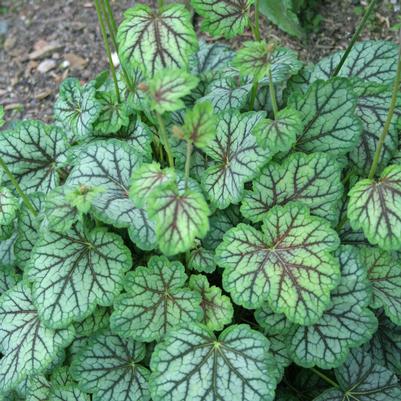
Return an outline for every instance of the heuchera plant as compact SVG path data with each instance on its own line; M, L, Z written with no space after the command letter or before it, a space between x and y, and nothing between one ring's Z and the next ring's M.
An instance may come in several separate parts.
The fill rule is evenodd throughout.
M399 46L388 41L361 41L310 66L300 61L294 51L260 39L259 26L249 19L252 0L225 1L191 0L194 11L202 17L201 29L212 36L231 38L251 26L256 40L244 42L237 52L221 42L198 40L186 6L178 4L161 5L157 10L141 4L128 10L120 26L116 27L108 1L95 1L108 57L116 47L122 64L84 84L72 77L63 82L54 110L54 124L37 121L14 122L0 134L0 164L3 172L0 193L0 381L1 400L122 401L400 401L401 391L397 375L401 375L401 157L399 142L401 114Z

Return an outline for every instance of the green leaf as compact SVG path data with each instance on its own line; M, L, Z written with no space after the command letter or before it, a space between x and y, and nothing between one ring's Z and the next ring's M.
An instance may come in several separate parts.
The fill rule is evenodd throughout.
M17 234L14 247L17 263L20 268L26 269L29 265L32 250L39 237L40 225L41 225L40 214L36 217L32 215L31 211L23 204L18 217ZM30 201L38 211L42 211L42 206L44 202L44 196L41 194L35 194L30 197Z
M272 80L274 84L279 84L284 82L288 80L291 76L296 74L300 71L304 64L298 59L298 53L291 49L284 47L277 47L272 53L270 62L271 66ZM261 81L264 85L268 83L268 77Z
M396 325L389 320L383 313L379 313L378 319L379 321L379 326L377 331L370 342L368 347L369 353L374 363L385 367L397 374L401 374L401 327Z
M256 176L262 166L270 157L269 152L264 151L256 145L256 140L252 134L256 125L263 117L264 113L249 112L241 114L237 112L227 112L220 115L218 123L216 136L205 150L207 154L212 160L212 164L205 172L202 177L202 184L205 192L208 196L213 206L223 209L233 203L239 203L242 199L245 182L250 180Z
M81 321L95 311L96 305L109 306L113 303L115 296L121 291L125 272L131 267L131 258L129 249L125 247L122 240L118 235L110 233L103 229L98 228L86 234L75 229L63 234L52 232L45 233L38 241L35 246L32 255L31 265L28 272L28 277L33 283L33 295L41 320L48 326L54 328L62 328L74 321Z
M341 267L341 280L339 286L332 292L331 305L329 309L325 311L321 319L312 326L297 326L288 336L289 352L293 360L299 365L306 367L317 366L324 369L328 369L340 366L346 359L350 349L360 346L370 340L378 326L376 317L367 307L370 300L370 287L365 266L359 261L357 248L342 247L338 253Z
M248 325L236 325L228 327L217 339L208 329L197 325L192 325L187 328L182 328L169 333L162 342L157 345L151 359L151 367L152 373L150 383L152 397L154 401L190 401L200 399L215 401L239 400L244 401L272 401L274 397L274 389L276 385L275 374L270 367L269 363L270 357L268 352L269 344L268 340L260 333L250 329Z
M48 401L90 401L90 396L84 393L73 385L69 385L62 387L58 387L52 390L49 396Z
M16 234L14 233L11 237L5 240L1 240L0 243L0 264L7 265L14 265L16 261L14 249L14 245L16 241Z
M289 151L296 141L297 134L303 131L302 115L298 112L290 108L281 109L277 114L277 118L272 120L268 119L264 119L258 123L254 134L260 147L264 149L268 149L272 154L280 152L285 152Z
M144 5L137 5L125 12L123 21L119 27L117 37L119 48L119 54L126 63L140 65L144 68L147 74L152 76L157 71L163 68L170 67L174 67L179 68L187 66L189 56L197 49L197 42L196 35L191 22L191 18L190 14L183 4L171 4L158 11L152 9L148 6Z
M218 287L214 286L210 286L207 277L203 275L191 275L189 282L189 287L201 295L201 306L203 310L203 316L202 323L205 324L208 329L215 331L219 331L223 330L224 326L230 324L232 320L234 311L229 297L222 295L222 290Z
M211 102L202 102L196 104L194 107L186 112L184 118L184 123L182 127L182 130L184 138L200 149L205 149L214 138L216 132L217 118L213 113L213 108Z
M295 203L291 203L284 207L276 206L269 211L263 221L262 232L246 224L240 224L226 233L222 244L217 249L217 264L224 268L223 279L223 286L231 295L234 302L249 309L260 307L265 300L275 313L284 313L288 319L296 323L308 325L317 322L329 304L330 292L338 284L339 274L338 260L329 253L339 246L338 236L323 219L310 216L307 208Z
M161 114L168 111L175 111L186 107L182 99L182 98L189 94L197 85L199 81L197 78L191 75L184 70L176 69L164 69L157 72L154 76L148 83L148 94L150 98L150 107L157 112Z
M151 162L153 163L144 164L133 172L131 179L131 186L129 190L129 196L137 207L144 207L148 200L150 194L162 185L173 183L176 181L175 173L174 169L169 168L161 169L160 164L156 162Z
M238 224L242 220L238 205L237 207L235 205L223 210L216 210L214 214L209 218L209 222L210 228L206 236L202 242L205 248L209 250L213 250L219 245L222 240L225 233L231 228Z
M80 139L83 139L93 134L94 124L100 115L102 107L100 101L96 97L96 88L92 85L81 86L79 80L75 78L67 78L61 85L59 95L54 107L54 112L55 118L66 130L71 131L73 135Z
M344 365L335 370L335 375L340 386L337 390L333 388L326 391L313 401L342 401L346 400L359 401L398 401L401 397L401 389L399 385L397 377L390 371L383 367L375 364L367 353L360 349L352 350Z
M4 187L0 187L0 226L10 225L14 220L17 214L19 207L19 201L8 188Z
M14 129L2 132L0 139L0 155L16 178L23 190L28 193L37 192L42 192L46 193L59 184L59 169L65 161L65 152L68 146L66 137L63 131L56 127L46 125L38 121L30 120L26 120L16 124Z
M294 9L292 0L285 0L281 1L271 0L265 0L260 3L260 12L264 15L276 25L281 29L289 34L298 38L302 38L305 34L297 15Z
M125 281L125 288L127 293L119 296L114 305L114 311L111 316L111 327L114 332L125 337L134 339L138 341L150 342L154 340L158 340L165 335L167 331L176 326L188 323L192 323L202 317L202 310L200 306L201 299L200 295L184 286L187 278L183 265L179 261L170 262L166 257L152 256L148 263L148 267L138 267L135 271L128 274Z
M137 208L129 197L129 191L130 179L133 173L142 163L142 157L134 152L127 143L112 139L107 141L98 141L81 148L77 156L77 161L67 180L67 185L79 186L84 185L98 188L102 190L93 201L93 207L97 219L120 228L128 227L130 237L135 244L142 249L149 250L155 247L155 237L154 226L150 221L145 210Z
M154 191L150 194L147 208L150 218L155 222L156 230L156 235L161 252L168 256L172 256L179 253L187 251L193 244L195 238L203 238L206 234L209 228L208 219L210 212L206 201L201 193L191 189L187 189L183 191L179 191L175 185L170 185Z
M208 82L217 76L221 74L224 69L228 67L235 54L233 50L225 44L217 42L212 43L208 43L200 38L198 52L191 56L189 63L191 73L196 76L200 76L202 82Z
M250 76L254 79L259 80L263 78L267 75L270 68L270 64L273 47L268 45L265 41L247 41L242 44L242 47L238 50L234 59L232 65L237 68L242 76Z
M262 221L268 211L277 204L283 206L292 201L297 201L309 207L312 214L325 218L335 223L338 218L339 203L342 197L343 187L341 180L341 169L335 160L322 153L315 153L308 155L301 153L293 153L280 163L269 162L262 170L260 175L253 182L253 191L246 191L241 207L241 213L253 222Z
M301 112L304 125L304 130L298 134L296 145L296 149L306 152L324 152L332 154L337 157L342 154L346 154L356 146L360 138L361 126L360 120L355 116L355 111L357 100L347 79L335 78L328 81L318 81L312 84L305 95L296 92L289 100L289 106Z
M202 247L197 247L191 251L188 262L188 269L195 270L199 272L212 273L215 271L216 267L214 252L206 249Z
M358 95L358 100L356 110L356 114L360 119L362 123L362 132L359 145L350 153L350 158L358 173L362 176L368 176L369 172L380 137L383 131L387 116L392 94L390 89L385 86L371 83L359 82L354 85L354 92ZM401 110L397 108L393 118L380 155L378 170L379 174L391 159L397 148L399 143L398 132L400 125ZM401 106L401 95L398 99L398 107Z
M115 91L108 92L103 92L99 94L98 98L99 98L98 102L100 103L101 107L101 112L96 122L95 126L95 130L103 134L110 134L115 133L123 127L127 127L129 124L129 108L127 103L123 100L122 102L118 102Z
M396 75L398 47L395 43L388 41L363 41L355 44L352 49L340 71L339 76L346 77L357 77L365 81L385 84L388 85L392 83ZM311 78L312 82L318 79L328 80L339 63L344 52L340 51L323 59L316 65Z
M105 332L97 335L92 338L85 349L77 356L74 359L71 366L71 373L75 380L79 381L79 387L86 392L93 393L93 401L113 400L114 401L146 401L150 400L150 395L148 387L148 380L150 372L140 364L145 355L145 349L144 344L138 343L132 340L125 340L109 332Z
M195 12L204 17L201 26L201 30L208 33L213 36L223 36L228 39L232 38L243 33L245 29L249 24L249 8L254 2L254 0L235 0L231 1L201 0L191 0L191 4L195 11Z
M86 346L90 338L94 335L99 331L109 328L109 319L111 313L108 308L101 307L97 307L93 313L88 317L82 321L74 324L76 334L75 338L69 349L70 356L79 355Z
M11 223L7 225L0 225L0 241L6 240L10 238L13 234L14 230L15 229L14 224Z
M69 344L73 338L74 333L72 328L57 331L45 327L39 318L38 313L33 304L31 290L28 284L24 282L20 282L0 298L0 348L4 356L0 362L0 387L2 392L7 392L28 376L41 372L48 367L57 356L59 352Z
M352 187L349 193L349 201L347 213L351 225L354 230L362 229L364 234L371 244L376 244L380 247L386 250L401 250L401 166L393 165L386 168L378 179L365 179L358 182Z
M47 229L62 233L64 233L71 229L72 225L78 221L80 216L79 215L78 209L73 206L66 196L66 192L72 191L72 188L64 187L58 187L48 193L44 201L43 209L43 213L45 217L45 225Z
M1 295L16 285L20 280L21 279L19 274L17 274L15 269L13 266L1 265L0 263L0 295Z
M135 152L141 155L144 160L151 160L152 154L152 150L151 145L153 137L153 134L150 128L137 116L133 119L132 116L128 127L122 127L119 133L119 139L124 141L128 143Z
M240 78L237 71L233 75L231 71L226 71L224 75L213 80L207 87L205 95L199 99L200 102L211 101L214 111L217 113L223 112L229 110L235 109L239 110L243 108L247 102L252 86L252 82L248 79Z
M373 291L373 298L371 304L372 308L379 308L383 307L386 315L397 325L401 325L401 267L398 261L391 254L376 248L364 246L360 250L361 259L368 270L368 277L371 283Z

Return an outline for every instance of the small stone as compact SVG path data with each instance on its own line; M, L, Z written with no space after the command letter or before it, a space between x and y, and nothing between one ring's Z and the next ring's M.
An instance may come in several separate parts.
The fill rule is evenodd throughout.
M48 55L62 49L63 46L56 42L52 42L34 51L29 54L29 59L33 60L43 58Z
M64 55L65 60L68 61L72 69L81 69L87 65L88 61L77 55L73 53L68 53Z
M37 71L43 74L44 74L50 71L55 68L57 64L55 60L50 59L46 59L39 64L37 68Z

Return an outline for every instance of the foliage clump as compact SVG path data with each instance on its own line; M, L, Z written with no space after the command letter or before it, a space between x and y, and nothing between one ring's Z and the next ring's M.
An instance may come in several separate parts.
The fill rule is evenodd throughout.
M84 84L71 77L62 83L54 111L54 124L31 121L15 122L0 134L1 189L0 201L0 400L118 401L254 401L401 400L401 342L401 174L400 153L401 99L398 93L401 71L397 66L398 46L387 41L356 43L347 57L340 51L312 65L305 65L294 52L275 43L264 43L248 15L253 0L230 1L192 0L192 7L202 18L201 29L213 36L229 38L241 33L251 24L256 39L236 51L223 43L198 40L187 8L174 3L155 9L140 4L128 10L117 31L107 2L95 0L103 32L108 26L111 43L117 47L122 65Z

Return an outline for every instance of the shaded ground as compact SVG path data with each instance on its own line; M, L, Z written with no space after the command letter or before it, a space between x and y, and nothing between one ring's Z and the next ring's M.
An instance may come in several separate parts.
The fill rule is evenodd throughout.
M60 83L68 74L87 81L107 66L93 2L89 0L0 0L0 103L5 106L7 120L18 118L32 118L50 121L53 104ZM314 24L320 20L318 31L309 33L305 43L292 39L277 29L263 22L263 35L268 38L274 38L284 44L299 51L302 59L309 61L315 61L334 50L341 49L346 46L360 18L359 14L366 6L367 0L323 0L318 2L313 18L309 17L307 22L309 29L313 31ZM401 0L381 0L362 37L373 39L394 39L397 35L396 30L392 29L399 20L393 4ZM117 19L120 19L123 11L135 3L131 0L111 0ZM251 38L251 33L247 32L232 45L237 46L242 40Z

